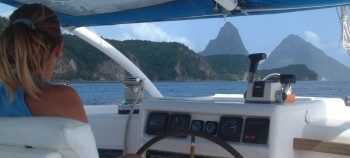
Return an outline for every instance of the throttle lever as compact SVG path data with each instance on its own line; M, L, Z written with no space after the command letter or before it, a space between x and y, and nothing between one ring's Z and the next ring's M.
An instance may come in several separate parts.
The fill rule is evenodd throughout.
M253 83L254 78L254 74L256 71L258 67L260 61L264 59L266 59L266 57L267 57L265 53L257 53L255 54L251 54L247 57L250 59L250 65L248 77L248 81L249 83Z

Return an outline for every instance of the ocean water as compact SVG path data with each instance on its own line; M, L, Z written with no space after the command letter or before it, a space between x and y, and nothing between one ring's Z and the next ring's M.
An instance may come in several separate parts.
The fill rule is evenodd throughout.
M242 94L245 92L247 85L247 81L207 81L205 82L155 82L156 86L163 95L167 97L184 97L207 96L220 93L225 94ZM71 82L73 83L69 83L72 87L76 89L84 103L85 104L103 104L116 103L123 100L124 86L122 83L112 82L105 82L77 83ZM297 83L292 85L293 94L294 93L298 96L330 97L343 98L350 95L350 81L345 82L335 81L297 81ZM145 96L149 96L146 90L145 92Z

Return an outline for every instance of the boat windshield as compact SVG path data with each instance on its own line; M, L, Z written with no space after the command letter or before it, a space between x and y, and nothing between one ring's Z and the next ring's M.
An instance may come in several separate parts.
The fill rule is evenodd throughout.
M350 91L343 90L340 85L346 85L350 71L350 58L347 51L343 49L339 43L339 38L342 34L341 15L340 8L329 8L295 12L263 15L230 17L223 16L219 18L158 22L138 23L87 27L90 31L94 32L114 46L137 65L155 84L165 97L184 97L207 96L223 93L228 94L236 93L243 94L246 88L246 74L241 75L239 71L235 71L238 75L229 70L227 74L219 69L215 69L216 65L211 65L211 69L204 67L194 71L207 73L205 77L199 75L189 76L190 71L184 71L193 67L180 66L171 53L171 47L177 47L177 53L185 53L178 50L187 50L187 52L207 61L211 61L210 56L221 54L236 54L245 55L264 52L269 58L262 62L258 69L274 69L294 65L306 65L306 69L315 72L316 78L304 76L293 86L293 90L300 95L332 97L344 97L350 95ZM72 76L58 75L57 82L66 81L86 95L81 97L85 100L123 100L124 86L121 82L128 74L119 68L111 69L108 58L91 55L84 58L88 64L81 64L82 60L78 60L76 56L70 54L78 50L71 48L66 48L68 60L79 66L91 67L84 73L71 73L74 78L66 79ZM89 98L96 95L89 89L83 89L82 81L107 82L113 82L110 98L101 94L101 98ZM330 92L322 92L318 93L312 90L306 92L303 88L311 83L316 87L322 87L320 81L327 81L333 87L339 87L336 93ZM72 47L75 40L70 32L64 29L67 47ZM1 3L1 16L6 17L15 9ZM104 67L100 66L98 71L93 69L92 63L97 65L104 63ZM182 81L198 81L194 83L204 87L195 86ZM74 15L90 14L81 10L82 12L68 13ZM187 64L196 63L197 68L202 66L199 61L191 61ZM222 76L210 76L210 71L214 71ZM302 46L296 48L292 45L287 45L294 42ZM108 8L100 11L97 6L96 12L104 13L104 11L108 12ZM186 56L186 60L193 60L198 59ZM147 0L141 6L151 5ZM106 88L100 91L109 90L110 85L106 84ZM239 53L233 46L242 48ZM149 57L141 54L154 53ZM161 60L158 64L151 59ZM86 5L95 5L95 3L86 3ZM146 90L145 97L150 96ZM128 53L138 51L133 55ZM273 57L274 62L268 59ZM117 5L124 2L119 2L114 5ZM96 88L102 85L96 84ZM154 45L158 46L155 51ZM115 7L113 9L124 9ZM223 82L217 84L218 80ZM164 51L159 51L161 47ZM97 49L96 52L102 54ZM243 70L246 72L247 66ZM115 75L116 71L120 75ZM225 83L231 81L235 83ZM110 1L102 1L107 3ZM231 67L223 67L226 69Z

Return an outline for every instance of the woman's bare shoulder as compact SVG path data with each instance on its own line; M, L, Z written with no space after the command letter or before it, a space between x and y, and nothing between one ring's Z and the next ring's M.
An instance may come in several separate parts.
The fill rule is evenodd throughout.
M51 93L62 96L63 97L79 97L78 93L75 90L75 89L69 86L65 85L51 85L49 86L51 87L47 88L47 92L51 94Z
M79 96L77 92L71 87L63 85L51 85L42 91L41 99L37 100L29 97L27 100L29 106L31 110L33 115L57 116L71 118L79 120L83 122L87 122L87 118Z
M42 98L50 102L53 101L56 103L59 103L65 105L82 105L80 98L77 92L71 87L64 85L51 85L47 88L45 88L42 92Z

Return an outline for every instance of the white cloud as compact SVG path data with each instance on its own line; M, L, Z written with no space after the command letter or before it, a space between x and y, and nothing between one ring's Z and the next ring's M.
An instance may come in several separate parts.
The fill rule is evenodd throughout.
M345 65L349 67L350 67L350 63L349 61L350 57L349 56L342 46L340 46L338 41L331 42L326 44L322 43L321 39L315 32L309 31L304 31L306 38L305 40L309 42L315 46L316 47L320 49L326 54L331 57L332 57L340 62Z
M325 46L321 44L321 42L319 36L315 33L311 31L306 30L304 33L305 33L307 39L305 40L308 41L314 45L315 46L321 49L325 48Z
M314 32L310 31L304 31L306 38L305 40L309 42L316 47L322 50L326 53L332 50L331 52L339 52L340 49L341 51L341 48L338 43L338 41L333 41L326 43L322 42L320 37Z
M161 42L178 42L184 44L193 50L194 48L194 44L186 38L184 37L174 36L167 33L160 28L153 24L147 23L142 23L138 24L130 24L120 25L119 27L122 33L121 37L118 39L122 40L135 39L141 40L145 40Z

